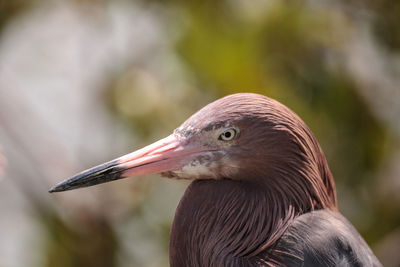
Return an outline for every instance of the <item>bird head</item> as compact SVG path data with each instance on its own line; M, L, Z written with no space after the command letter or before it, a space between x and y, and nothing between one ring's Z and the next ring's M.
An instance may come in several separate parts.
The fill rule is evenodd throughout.
M190 117L169 136L139 150L95 167L78 174L54 186L49 192L65 191L98 184L123 178L152 173L158 173L166 177L182 179L227 179L258 183L295 194L306 194L313 205L324 207L336 207L336 201L334 183L323 153L314 136L305 124L295 113L285 106L274 100L258 94L242 93L227 96L209 104Z

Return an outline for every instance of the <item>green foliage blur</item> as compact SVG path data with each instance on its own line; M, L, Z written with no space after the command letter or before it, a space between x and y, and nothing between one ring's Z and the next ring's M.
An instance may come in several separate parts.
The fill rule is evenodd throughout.
M381 190L382 177L399 147L399 130L392 120L384 117L374 108L374 96L364 90L365 84L349 66L348 61L352 54L348 44L362 37L363 25L370 25L372 37L383 54L400 56L400 6L398 1L339 1L320 3L316 1L249 1L241 0L207 1L152 1L115 0L127 4L138 5L144 10L160 15L165 24L166 36L172 35L172 54L180 62L185 84L175 81L164 83L158 72L147 66L146 59L130 62L110 72L101 84L102 100L113 119L124 125L139 144L144 145L166 135L193 113L206 104L220 97L237 92L255 92L277 99L295 111L310 127L322 146L337 184L339 208L356 227L375 251L386 266L398 266L399 258L387 253L383 240L395 238L394 244L400 245L400 200L395 194ZM60 206L32 205L32 211L44 234L43 257L44 266L168 266L168 237L172 214L157 220L143 219L146 207L155 207L151 196L159 192L159 178L150 178L150 182L131 182L132 199L124 195L127 211L112 219L99 212L82 209L62 214ZM46 1L14 1L0 0L0 43L2 31L9 22L28 13L39 5L46 5ZM137 226L160 245L140 244L132 247L124 245L124 235L119 228L122 224L125 231ZM89 10L93 6L100 10L113 1L89 0L69 0L79 10ZM136 255L147 248L161 255L157 262L123 255L132 253ZM174 207L186 184L181 184L171 202ZM174 72L174 67L167 64L162 67ZM162 181L162 187L177 181ZM371 62L364 68L373 68L375 62ZM375 94L385 93L376 89ZM113 207L109 202L106 207Z

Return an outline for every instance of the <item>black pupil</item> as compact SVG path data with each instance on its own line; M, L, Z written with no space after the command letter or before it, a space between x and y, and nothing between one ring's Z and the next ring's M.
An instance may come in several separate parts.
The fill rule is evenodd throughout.
M229 132L225 132L224 134L226 138L230 138L232 134L232 133L228 131Z

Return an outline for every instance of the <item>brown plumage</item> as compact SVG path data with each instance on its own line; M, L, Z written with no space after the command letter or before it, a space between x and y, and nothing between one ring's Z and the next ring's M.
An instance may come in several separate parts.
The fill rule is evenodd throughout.
M277 265L334 266L342 264L349 266L368 265L373 266L379 263L366 244L351 225L338 213L334 181L321 148L310 130L296 114L279 102L261 95L244 93L227 96L208 105L188 119L170 136L148 147L77 175L57 185L51 191L62 191L145 173L158 172L167 177L193 179L178 206L171 231L170 250L170 266L268 266Z

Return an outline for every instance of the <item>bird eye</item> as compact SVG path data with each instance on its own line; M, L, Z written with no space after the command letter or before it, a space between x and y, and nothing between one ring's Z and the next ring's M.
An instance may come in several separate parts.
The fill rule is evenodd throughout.
M229 128L225 130L223 131L225 132L222 132L218 139L221 140L225 141L229 141L233 139L236 135L237 132L236 131L234 128Z

